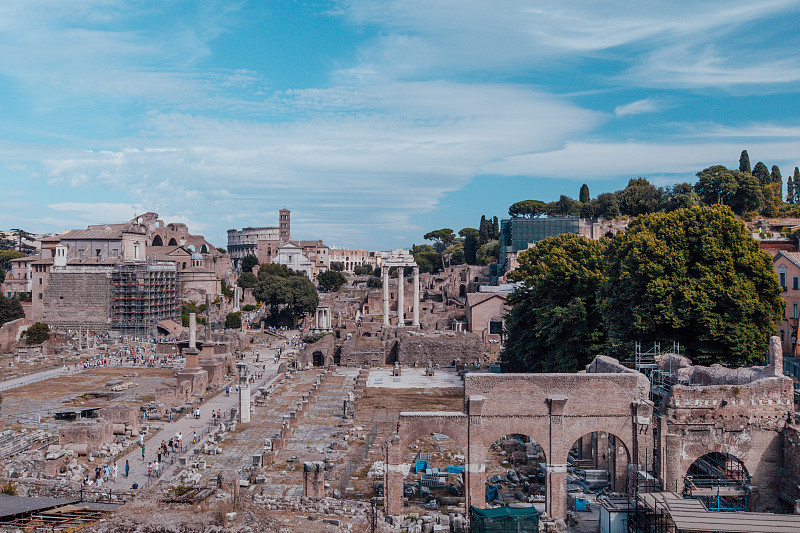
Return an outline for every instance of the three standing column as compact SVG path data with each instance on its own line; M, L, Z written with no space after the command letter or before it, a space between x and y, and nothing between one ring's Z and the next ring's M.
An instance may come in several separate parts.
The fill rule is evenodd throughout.
M383 326L390 326L389 317L389 282L388 267L384 266L381 273L382 275L383 301L382 300L383 308Z
M420 291L419 286L419 267L415 265L413 268L413 304L412 327L420 327L419 318Z
M398 311L398 327L405 327L404 316L405 311L404 306L404 266L399 266L397 271L398 275L398 291L397 295Z

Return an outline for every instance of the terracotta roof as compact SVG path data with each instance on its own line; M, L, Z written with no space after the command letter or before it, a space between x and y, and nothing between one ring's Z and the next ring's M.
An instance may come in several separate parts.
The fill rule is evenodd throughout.
M783 256L795 265L800 267L800 252L795 252L779 251L774 257L773 261L777 261L779 256Z
M471 307L477 305L494 297L499 297L504 300L506 300L508 295L507 293L484 293L478 292L476 293L467 293L466 296L467 305Z
M71 230L59 236L61 241L68 240L120 240L122 236L122 231L118 229L99 229Z

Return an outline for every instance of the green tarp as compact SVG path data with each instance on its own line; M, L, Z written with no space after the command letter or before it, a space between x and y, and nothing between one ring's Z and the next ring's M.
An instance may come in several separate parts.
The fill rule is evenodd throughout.
M500 507L492 509L481 509L471 506L470 511L471 518L470 527L471 533L538 533L539 513L534 507Z

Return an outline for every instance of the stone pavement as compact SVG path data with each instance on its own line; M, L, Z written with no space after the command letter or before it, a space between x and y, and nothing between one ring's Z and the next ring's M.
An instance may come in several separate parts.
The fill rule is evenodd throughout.
M180 432L183 437L184 454L190 453L195 446L192 442L194 432L200 433L211 425L211 413L220 410L224 420L228 419L232 407L238 407L238 394L235 390L236 377L229 381L231 388L230 396L226 396L224 391L211 398L205 400L199 406L201 417L197 420L191 415L181 415L172 422L150 423L152 430L145 437L145 457L143 462L140 447L136 445L117 459L118 477L116 483L110 480L105 486L114 489L121 490L130 489L135 482L142 489L148 482L148 463L157 459L158 449L162 440L168 442ZM274 355L277 349L258 346L253 348L245 360L250 366L250 372L262 372L264 377L250 385L251 397L258 394L258 388L275 376L279 365L274 363ZM163 469L163 475L171 475L178 467L176 462ZM130 473L127 480L124 475L124 467L126 459L130 466ZM257 368L253 366L256 351L261 355ZM267 365L262 371L262 365Z

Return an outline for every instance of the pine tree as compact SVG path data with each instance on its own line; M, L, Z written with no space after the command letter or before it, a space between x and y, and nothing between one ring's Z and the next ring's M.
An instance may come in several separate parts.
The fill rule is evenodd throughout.
M739 170L742 172L751 173L751 167L749 157L747 150L742 150L739 161Z
M590 194L589 189L587 184L583 184L580 189L579 197L579 201L584 204L590 202Z

